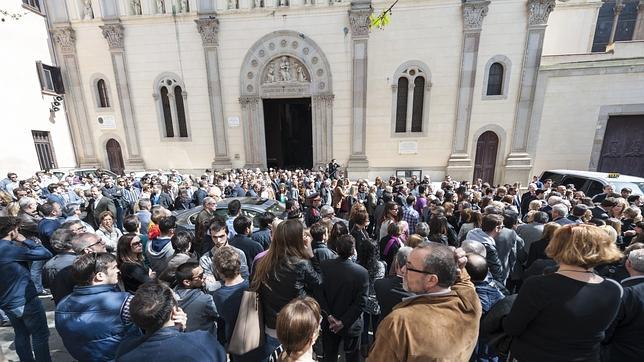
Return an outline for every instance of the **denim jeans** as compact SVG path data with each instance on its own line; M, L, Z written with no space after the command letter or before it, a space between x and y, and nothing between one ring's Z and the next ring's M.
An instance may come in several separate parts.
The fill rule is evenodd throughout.
M47 260L36 260L31 262L30 272L31 278L35 285L37 293L41 293L44 288L42 282L42 276L43 268Z
M30 361L45 362L50 362L51 360L48 341L49 335L47 320L44 308L40 300L36 297L29 301L23 306L15 309L6 311L14 329L15 335L15 344L16 352L22 362ZM33 345L33 354L32 351L32 343Z

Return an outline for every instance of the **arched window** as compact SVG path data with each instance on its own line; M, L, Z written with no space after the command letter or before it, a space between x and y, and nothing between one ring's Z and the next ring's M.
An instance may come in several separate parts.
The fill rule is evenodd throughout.
M503 88L504 68L501 63L495 62L490 66L487 87L487 96L499 95L503 95Z
M105 82L103 79L99 79L96 84L97 90L99 107L102 108L109 108L110 106L109 98L108 93L107 87Z
M427 108L431 83L431 75L427 66L421 62L417 61L409 61L400 66L396 71L394 76L395 82L392 86L393 91L392 116L392 136L418 136L415 134L425 132L427 128L428 109Z
M396 120L396 133L402 133L406 132L407 115L408 93L408 88L409 80L405 77L400 77L398 81L397 99Z
M414 80L414 87L413 102L412 115L411 132L422 132L422 119L424 103L424 95L425 81L424 77L420 76Z
M157 108L159 123L159 127L162 139L185 140L190 140L189 113L187 105L187 93L185 90L185 86L177 75L170 73L165 73L155 79L155 87L153 95Z
M172 119L172 114L170 104L167 87L163 86L165 87L161 87L161 100L163 113L163 117L165 126L166 133L166 137L174 137L174 129Z
M179 137L188 137L187 127L186 123L184 106L183 99L182 90L180 86L176 86L174 89L174 93L175 97L177 114L179 126Z

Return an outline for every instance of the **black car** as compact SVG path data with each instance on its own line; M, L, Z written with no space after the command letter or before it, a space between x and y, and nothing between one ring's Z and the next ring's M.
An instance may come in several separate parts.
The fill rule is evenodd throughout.
M264 198L254 197L235 197L233 198L227 198L217 202L216 214L227 217L227 212L228 204L233 200L240 200L242 207L241 214L250 217L253 221L253 231L259 229L259 221L254 217L268 211L279 217L284 212L285 208L278 201ZM194 235L195 229L195 224L197 216L202 210L202 205L188 210L177 211L175 215L177 218L177 231L188 231Z

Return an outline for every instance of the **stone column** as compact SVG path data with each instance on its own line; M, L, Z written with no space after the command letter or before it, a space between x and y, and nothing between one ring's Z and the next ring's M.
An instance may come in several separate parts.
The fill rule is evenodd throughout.
M115 78L117 92L125 134L127 150L126 168L133 169L145 169L145 165L141 155L133 108L130 95L128 74L127 67L127 62L124 49L124 27L117 21L100 26L102 33L108 44L110 50Z
M209 100L211 121L212 123L215 157L212 163L212 168L232 168L232 166L228 152L227 134L223 111L223 102L219 68L218 51L218 37L219 21L215 18L202 18L195 20L197 28L202 38L202 42L204 49L207 76Z
M519 97L515 117L511 147L511 151L506 160L505 181L510 183L518 181L525 185L529 180L532 165L532 158L528 149L528 144L536 87L542 52L545 32L549 15L554 9L556 0L529 0L527 4L528 8L528 25L521 73Z
M332 135L333 107L334 95L314 95L312 98L312 119L316 122L317 126L313 125L313 167L315 168L326 165L333 157L332 153L333 145Z
M472 159L468 153L468 145L474 88L475 84L478 54L483 21L488 12L490 0L470 0L462 4L463 22L463 40L460 71L459 87L457 97L457 111L452 146L452 153L448 161L447 173L457 180L471 180L473 175Z
M259 96L242 96L239 100L242 106L242 119L244 135L245 163L245 168L259 168L266 169L266 147L265 132L263 120L263 106Z
M353 178L366 176L369 169L369 165L366 153L366 118L368 49L369 27L370 22L369 17L373 10L371 7L371 0L360 0L351 2L351 8L349 12L349 18L352 40L353 63L352 72L352 114L351 137L351 152L347 167L347 172L351 174ZM324 160L328 162L331 160Z
M633 36L633 40L644 40L644 0L640 0L638 7L638 14L637 16L636 23Z
M54 41L59 46L61 62L59 62L63 76L66 90L65 99L65 106L68 117L73 141L75 148L76 160L79 167L98 167L99 165L96 155L91 127L91 121L88 116L84 94L82 88L82 84L75 46L75 33L71 26L56 27L51 29L51 33Z

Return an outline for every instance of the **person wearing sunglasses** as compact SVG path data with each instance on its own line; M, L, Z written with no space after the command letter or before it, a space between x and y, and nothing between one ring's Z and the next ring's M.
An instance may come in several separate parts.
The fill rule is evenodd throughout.
M481 304L465 267L467 260L463 249L455 249L436 243L426 243L412 250L403 269L403 289L415 295L405 299L379 324L374 344L369 354L369 361L430 361L435 360L468 361L477 342L480 318L482 313Z

